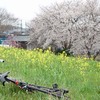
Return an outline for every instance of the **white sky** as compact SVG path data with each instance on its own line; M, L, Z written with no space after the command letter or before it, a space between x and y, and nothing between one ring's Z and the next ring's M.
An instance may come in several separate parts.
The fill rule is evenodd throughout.
M26 21L26 22L30 20L36 16L36 13L40 13L40 7L47 6L49 6L55 3L56 2L61 3L59 2L68 1L66 0L0 0L0 8L5 8L8 12L12 14L16 17L22 19L20 20Z

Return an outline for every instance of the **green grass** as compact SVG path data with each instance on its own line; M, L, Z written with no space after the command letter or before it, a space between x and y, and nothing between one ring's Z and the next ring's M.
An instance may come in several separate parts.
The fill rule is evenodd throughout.
M92 61L94 60L89 60L85 58L66 57L62 54L57 56L47 50L46 52L42 53L42 50L36 50L30 51L21 49L11 48L1 48L0 46L0 58L5 60L5 62L4 63L0 63L0 71L1 73L5 72L10 71L9 77L15 78L15 79L38 85L50 87L52 86L52 84L56 83L60 86L58 87L61 88L68 89L69 91L68 95L70 98L70 100L100 100L100 62ZM57 100L57 98L50 96L49 95L37 92L31 93L26 92L20 89L14 85L9 83L6 83L6 85L4 88L0 83L0 100Z

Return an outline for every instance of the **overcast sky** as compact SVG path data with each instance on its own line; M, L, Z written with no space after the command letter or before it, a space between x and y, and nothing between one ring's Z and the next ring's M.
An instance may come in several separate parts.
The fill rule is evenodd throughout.
M36 13L40 13L41 9L40 11L40 7L47 6L49 6L55 3L56 2L61 3L59 2L68 1L66 0L0 0L0 8L5 8L8 12L12 14L16 17L19 18L24 21L29 21L30 20L36 16Z

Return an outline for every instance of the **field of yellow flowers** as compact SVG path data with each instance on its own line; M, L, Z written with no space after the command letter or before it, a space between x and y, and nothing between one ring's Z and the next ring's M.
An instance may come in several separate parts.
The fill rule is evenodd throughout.
M57 83L59 86L59 88L64 88L69 90L68 96L70 97L70 100L100 100L100 62L92 61L94 60L89 60L85 58L75 57L68 57L63 54L55 55L49 50L48 50L43 53L41 49L31 50L33 51L20 49L14 48L8 48L0 47L0 59L4 59L5 61L4 63L0 63L0 73L10 71L9 77L16 78L16 79L30 83L43 86L51 87L53 85L51 84ZM40 93L39 92L33 93L29 93L21 90L17 87L11 84L6 83L6 85L4 88L0 83L0 100L57 100L57 98L55 98L46 94Z

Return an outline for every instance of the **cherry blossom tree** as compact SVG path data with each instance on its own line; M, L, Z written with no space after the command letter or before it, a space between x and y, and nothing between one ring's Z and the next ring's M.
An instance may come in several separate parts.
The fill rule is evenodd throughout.
M56 49L60 48L63 50L69 50L73 52L75 54L86 54L90 59L92 54L96 56L96 51L97 53L100 49L100 11L99 13L100 8L99 4L97 0L86 0L86 2L83 2L79 0L79 1L76 2L72 1L68 2L64 2L60 4L56 4L49 7L43 7L42 9L42 13L40 14L30 22L29 29L30 27L30 40L28 44L31 45L31 49L35 48L39 48L46 49L50 46L52 47L53 51L58 50Z

